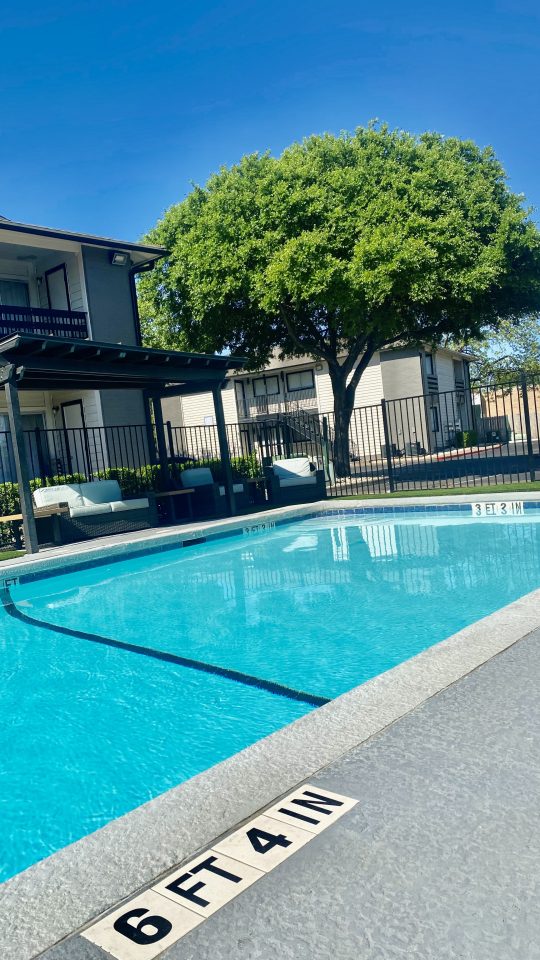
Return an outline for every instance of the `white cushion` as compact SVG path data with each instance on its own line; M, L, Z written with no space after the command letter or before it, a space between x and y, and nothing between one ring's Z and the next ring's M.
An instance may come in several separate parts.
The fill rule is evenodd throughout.
M233 486L233 493L244 493L244 483L234 483ZM219 494L223 497L225 494L225 486L219 486Z
M79 517L83 517L109 513L111 513L111 503L96 504L80 506L70 507L70 517L74 518Z
M70 507L83 506L84 502L81 493L80 485L76 484L64 484L62 485L52 486L36 489L33 494L34 503L36 507L45 507L61 503L68 503Z
M305 457L299 457L276 461L272 464L275 475L281 480L291 477L309 477L312 473L310 460Z
M149 500L146 498L140 498L124 501L114 501L110 503L111 511L114 513L131 510L142 509L147 509L149 506Z
M83 483L80 486L80 491L82 495L84 506L90 506L97 504L103 504L121 500L122 494L117 480L100 480Z
M213 484L214 480L210 469L206 467L201 467L199 468L189 468L181 472L181 481L184 488L205 486Z
M314 473L307 477L288 477L279 480L280 488L299 486L313 485L316 484L316 477Z

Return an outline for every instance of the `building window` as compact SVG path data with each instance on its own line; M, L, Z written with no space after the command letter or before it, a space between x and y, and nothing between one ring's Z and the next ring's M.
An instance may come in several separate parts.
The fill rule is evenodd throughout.
M431 406L432 422L432 426L433 432L438 433L440 429L439 411L437 406Z
M287 373L287 392L293 392L301 390L308 390L314 388L314 375L312 369L291 373Z
M464 375L463 362L454 360L453 365L454 377L456 382L464 382Z
M432 376L436 375L435 361L433 354L429 353L425 355L426 369L428 375Z
M276 376L270 376L254 379L252 383L253 387L253 395L256 397L276 395L280 393L279 378Z
M17 280L0 280L0 305L17 306L21 306L26 307L30 306L28 284Z

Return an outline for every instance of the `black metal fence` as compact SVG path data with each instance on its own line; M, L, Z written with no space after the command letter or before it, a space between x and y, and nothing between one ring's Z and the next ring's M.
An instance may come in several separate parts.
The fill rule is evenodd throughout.
M337 434L333 415L292 409L226 426L235 476L261 477L264 465L275 459L305 455L326 471L328 496L333 497L425 489L445 489L540 479L540 380L522 378L518 381L459 389L385 401L353 410L345 445ZM110 477L118 478L125 496L135 496L168 483L161 473L156 442L144 424L123 426L38 429L25 431L25 443L33 486L66 482L66 477L74 482ZM167 451L171 468L180 469L187 461L210 465L216 480L223 481L217 428L214 424L178 428L166 423ZM0 431L0 517L18 512L18 495L11 434ZM0 526L0 540L4 542L7 528Z
M540 476L540 380L522 378L518 381L477 386L384 401L379 404L356 408L352 412L344 457L342 440L336 434L334 414L303 411L282 412L227 426L231 456L240 458L251 457L259 468L273 459L304 454L326 470L328 495L333 496L490 485L506 482L528 482ZM210 463L220 456L216 426L169 427L169 449L173 455Z
M98 478L106 472L120 470L131 476L133 489L147 490L151 484L156 457L153 443L149 443L146 425L82 428L34 429L24 433L25 444L31 479L50 483L55 477L76 476L81 482ZM0 485L16 483L16 472L11 433L3 431L0 435Z

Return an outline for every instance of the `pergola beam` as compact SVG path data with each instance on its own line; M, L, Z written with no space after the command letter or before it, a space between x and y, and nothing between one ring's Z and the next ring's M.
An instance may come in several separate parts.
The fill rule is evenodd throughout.
M56 377L67 377L79 374L88 381L93 380L97 383L104 383L106 389L106 381L110 379L116 382L126 382L132 379L162 384L201 381L201 370L187 365L175 367L174 363L131 363L119 353L113 361L104 357L96 364L97 353L82 360L78 360L70 357L69 363L65 363L66 357L64 353L59 356L31 353L25 358L28 371L47 374L54 372ZM223 370L204 366L204 379L221 381L223 377Z

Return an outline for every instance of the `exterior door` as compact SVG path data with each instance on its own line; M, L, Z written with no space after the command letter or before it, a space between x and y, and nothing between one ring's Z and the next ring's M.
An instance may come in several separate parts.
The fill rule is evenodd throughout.
M67 274L65 264L62 264L45 272L45 276L49 308L68 311L71 309L68 289Z

